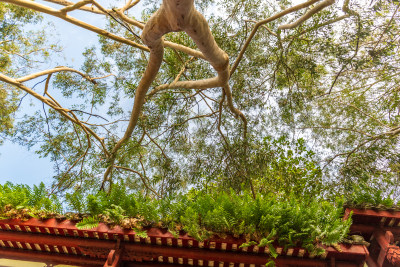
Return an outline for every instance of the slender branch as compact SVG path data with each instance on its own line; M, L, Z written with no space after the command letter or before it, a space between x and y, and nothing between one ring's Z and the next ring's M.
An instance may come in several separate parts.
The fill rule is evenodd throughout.
M70 5L67 6L61 9L60 8L60 12L66 13L80 8L86 5L87 4L92 2L92 0L84 0L80 1L74 4Z
M168 160L168 158L165 153L161 146L144 130L144 134L149 138L151 142L155 144L160 150L164 158Z
M277 33L274 32L269 28L265 25L261 25L261 27L265 28L268 32L276 37L278 36ZM255 20L245 20L246 22L250 22L257 23L257 21Z
M186 71L187 67L187 64L191 63L189 62L191 61L195 58L193 57L190 58L190 59L185 62L184 63L180 71L172 83L173 84L179 81L179 80L182 75ZM178 56L180 55L176 52Z
M331 85L329 91L325 94L329 94L328 95L332 92L333 88L337 81L340 76L350 62L357 56L359 50L359 46L361 27L361 23L358 16L358 31L357 36L356 47L353 56L343 65L341 69L335 76L335 78Z
M108 122L109 122L109 120L100 115L95 114L88 112L80 110L74 109L69 110L72 112L78 112L86 114L92 116L100 118Z
M360 133L360 134L365 135L369 137L371 137L373 136L363 131L355 129L340 127L330 127L318 126L314 126L312 127L305 127L295 128L300 130L313 129L320 129L335 130L348 131Z
M89 75L83 73L79 71L72 68L61 66L60 66L53 69L46 70L32 74L16 79L17 82L25 82L36 78L42 76L59 72L63 72L65 71L72 72L76 73L80 75L84 78L93 83L95 83L93 78L90 78ZM99 78L94 78L97 79L101 79Z
M50 79L52 75L52 73L48 74L48 76L46 80L44 93L43 95L45 96L47 94L49 85ZM59 104L57 103L53 100L58 106Z
M244 54L253 38L257 32L258 28L262 25L273 21L283 16L296 11L307 7L319 1L320 0L311 0L306 2L292 7L278 13L266 19L260 21L255 24L252 31L247 39L238 56L236 60L232 66L230 72L230 76L232 76L239 64Z
M150 51L147 47L134 42L128 39L118 36L107 31L89 24L74 18L70 16L65 13L47 6L28 0L1 0L4 2L17 5L23 7L51 15L57 17L73 24L111 39L134 47L138 48L145 51Z
M48 2L65 6L70 6L75 4L75 3L70 1L64 0L43 0L47 2ZM79 7L79 10L87 11L92 13L104 15L105 14L101 11L97 9L92 7L82 6L83 7Z
M111 76L115 76L115 74L110 73L110 74L104 76L98 77L94 77L90 79L93 80L94 80L107 78Z
M294 39L299 37L304 34L321 28L329 25L340 21L344 19L348 18L351 16L348 14L341 16L338 17L325 22L317 25L314 27L313 27L306 29L299 33L293 36L289 36L284 39L283 41L290 39L294 40Z
M245 139L246 139L247 133L247 120L245 116L240 110L235 107L234 108L233 102L232 93L230 89L229 84L226 84L224 88L223 86L223 89L225 93L227 98L227 102L228 106L231 111L236 117L240 117L241 121L242 120L244 128L243 137Z
M130 168L125 167L116 165L114 165L115 168L131 172L137 174L140 178L143 184L149 191L153 192L156 196L160 198L160 196L153 188L149 186L141 173Z
M219 104L219 108L218 112L219 112L217 128L219 133L224 141L226 146L229 153L229 156L233 159L231 152L230 145L227 139L223 133L221 128L222 118L222 114L223 104L225 100L225 93L224 90Z
M374 46L372 50L374 50L374 52L376 48L382 39L382 38L392 23L394 19L396 14L400 7L400 3L399 3L396 9L393 13L391 18L384 30L381 34L378 40Z
M113 124L120 122L129 122L129 120L125 119L120 119L112 122L101 124L97 124L85 122L83 122L84 124L93 126L97 126L101 127Z
M362 114L368 117L376 122L380 125L384 127L387 127L387 125L386 125L372 115L362 110L356 106L353 105L348 103L344 103L340 102L341 103L348 106L353 108L360 112Z
M41 95L31 89L14 79L0 73L0 81L13 85L24 91L28 93L40 101L44 103L52 108L58 112L64 117L70 121L71 121L79 125L86 131L91 135L97 139L102 146L104 152L107 156L109 154L107 148L106 148L104 143L103 138L101 138L91 129L83 125L81 121L75 117L73 116L76 116L68 109L67 109L60 107L58 103L56 103L52 100ZM67 113L71 112L71 116Z
M122 20L139 28L142 29L144 28L144 24L140 22L129 17L123 13L125 11L122 9L113 9L113 10Z
M178 124L173 125L173 127L184 125L186 123L191 120L199 119L203 118L210 117L218 113L219 113L219 111L215 111L211 113L210 114L200 115L193 117L189 118Z
M312 16L326 7L330 6L331 5L336 1L334 0L325 0L314 7L307 12L301 17L296 21L293 23L279 26L278 29L292 29L298 26L307 20Z
M128 0L125 6L121 8L122 13L123 12L128 10L140 2L140 0L137 0L132 3L132 0Z
M156 94L161 91L168 89L176 89L180 88L191 89L195 89L192 87L196 85L194 84L198 84L202 83L198 81L195 81L200 83L191 82L193 81L185 82L179 82L178 86L177 88L177 84L180 78L185 71L187 67L187 64L195 58L191 57L190 59L185 62L184 63L180 71L172 83L168 84L165 84L158 86L151 91L146 97L150 98L155 94ZM203 82L204 84L204 80L202 80Z

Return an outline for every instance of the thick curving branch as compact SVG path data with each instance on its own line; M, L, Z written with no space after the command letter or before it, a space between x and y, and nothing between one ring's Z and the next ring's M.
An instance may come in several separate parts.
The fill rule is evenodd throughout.
M105 182L109 180L109 176L112 171L118 150L124 145L131 136L136 125L143 106L148 89L158 73L163 57L163 42L162 38L166 33L184 31L192 38L206 59L218 73L217 77L200 81L176 82L174 83L186 86L194 86L202 83L202 88L222 87L225 93L228 97L228 105L232 112L243 119L244 116L238 109L234 108L232 101L232 94L229 87L229 59L227 54L217 45L206 20L194 7L194 0L188 0L183 2L179 0L164 0L161 6L151 17L144 27L143 32L141 37L143 41L150 49L150 58L145 72L137 88L134 102L129 123L124 135L116 144L111 152L109 159L109 166L105 172L101 189L105 188Z
M206 59L202 52L199 51L183 45L178 44L173 42L167 41L164 40L164 47L167 47L178 50L187 54L195 57L198 58ZM121 19L127 23L131 24L141 29L143 29L145 25L144 24L133 19L125 15L121 9L113 9L113 10L120 18Z
M109 167L106 169L101 187L102 191L105 186L105 182L109 180L109 175L111 174L118 151L127 141L131 136L136 125L143 105L145 101L145 97L150 86L157 74L162 63L164 51L162 37L167 29L161 23L158 16L154 16L159 13L157 11L150 19L143 30L142 37L145 44L147 44L150 49L150 58L145 72L136 90L134 102L128 126L123 136L115 145L111 152L109 159Z
M176 0L165 0L164 2L166 9L170 11L170 23L172 26L174 31L179 31L184 30L194 41L200 50L213 67L218 73L217 77L196 81L190 81L176 82L170 85L162 85L156 90L161 90L169 88L188 88L201 89L218 87L222 87L227 96L228 106L235 115L240 117L245 125L245 129L247 129L247 121L243 113L233 106L232 93L228 84L230 76L228 55L218 46L210 30L207 22L203 15L196 10L193 5L193 1L187 1L191 3L191 7L182 7L181 3L177 9L175 5L180 2Z

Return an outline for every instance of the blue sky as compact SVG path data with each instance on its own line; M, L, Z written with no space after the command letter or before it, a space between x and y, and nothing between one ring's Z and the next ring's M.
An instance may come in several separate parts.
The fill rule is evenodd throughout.
M0 185L10 180L14 183L22 183L31 185L40 183L42 181L49 186L51 182L53 174L53 165L48 158L40 158L33 150L29 151L24 147L5 141L0 148ZM59 40L63 48L62 56L52 58L51 62L41 66L40 70L51 68L61 65L79 68L82 62L82 53L84 49L97 43L98 38L96 34L49 15L44 15L45 22L51 22L54 24L55 34L54 40ZM80 11L75 11L68 14L74 17L96 26L104 28L106 19L102 16ZM24 112L28 113L36 110L29 106L31 100L25 100L22 104L22 109L17 115L17 117L22 116ZM106 8L110 7L110 2L117 6L121 6L124 2L107 0L101 1L97 1ZM52 5L48 2L38 1L38 2L49 6L61 8L60 6ZM136 6L135 8L140 12L142 7ZM138 12L134 12L135 16L139 17ZM40 102L32 100L33 103L38 104Z

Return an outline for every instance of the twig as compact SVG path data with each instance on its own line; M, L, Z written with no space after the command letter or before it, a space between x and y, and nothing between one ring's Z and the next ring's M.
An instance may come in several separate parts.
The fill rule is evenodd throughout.
M258 28L262 25L268 23L277 19L283 16L309 6L319 1L317 0L311 0L306 2L292 7L278 13L266 19L260 21L255 24L252 31L247 39L238 56L236 60L232 66L230 72L230 76L232 76L239 64L244 54L253 38L257 32Z
M93 114L89 112L84 111L75 109L71 109L73 110L69 110L73 112L78 112L86 114L92 116L100 118L108 122L109 122L109 120L101 116L102 115Z
M125 167L116 165L114 165L115 168L131 172L137 174L140 178L143 184L149 191L153 192L156 196L160 198L160 196L153 188L149 186L141 173L130 168Z

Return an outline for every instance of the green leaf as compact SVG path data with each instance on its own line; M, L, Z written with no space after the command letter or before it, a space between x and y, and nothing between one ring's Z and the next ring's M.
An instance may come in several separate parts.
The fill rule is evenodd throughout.
M99 222L98 218L94 217L86 217L81 221L76 224L76 227L79 229L90 229L98 227L99 223Z

